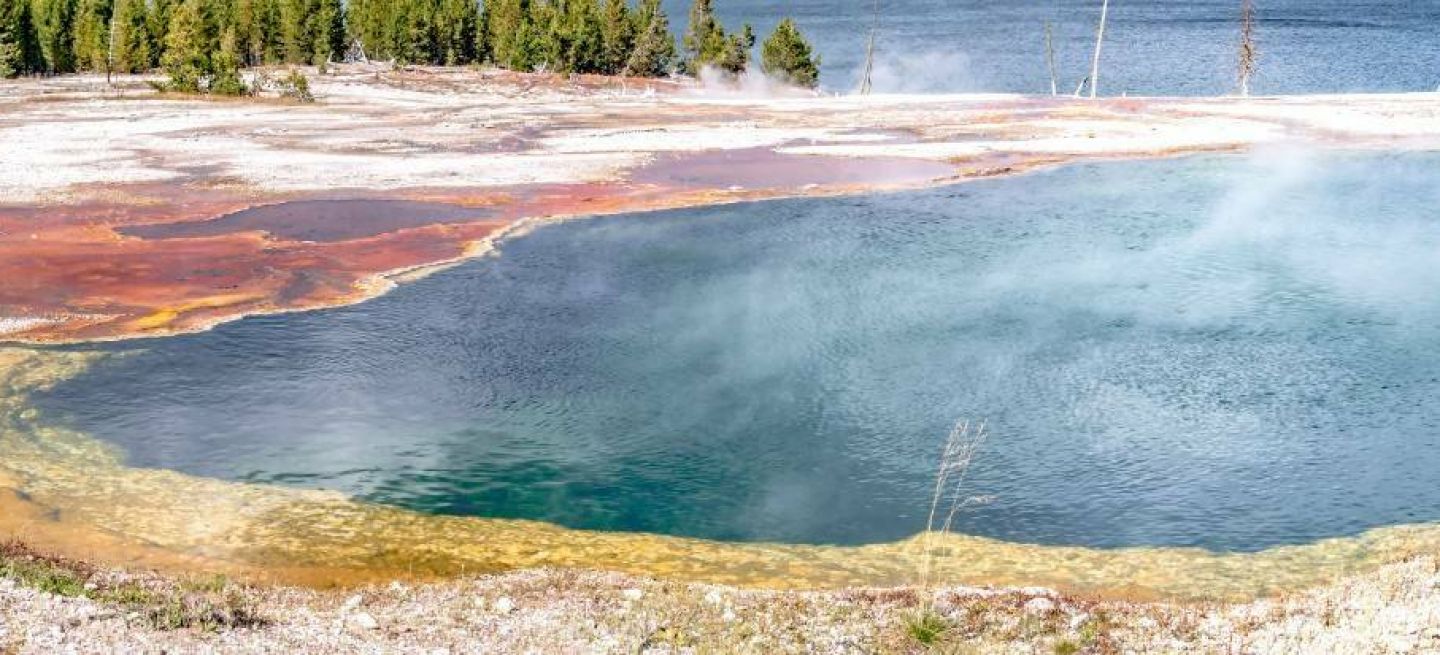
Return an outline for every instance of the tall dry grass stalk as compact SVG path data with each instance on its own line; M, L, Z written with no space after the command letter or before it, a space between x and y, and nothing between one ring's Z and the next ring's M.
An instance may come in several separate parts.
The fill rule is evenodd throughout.
M990 503L992 497L967 495L965 484L968 473L977 453L988 437L986 421L973 425L967 418L956 422L949 434L943 448L937 473L926 528L919 542L923 549L919 585L924 590L930 590L936 552L933 541L939 536L949 533L959 512L967 508Z

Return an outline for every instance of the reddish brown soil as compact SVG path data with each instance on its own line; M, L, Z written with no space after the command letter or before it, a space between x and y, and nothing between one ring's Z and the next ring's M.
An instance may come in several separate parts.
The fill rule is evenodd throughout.
M931 162L851 160L787 155L761 149L716 153L695 153L663 156L625 182L468 189L412 189L386 194L349 194L339 197L316 194L258 195L205 187L203 177L176 184L116 186L100 200L49 208L0 205L0 317L36 317L55 321L2 337L36 344L157 335L194 330L246 315L316 308L356 302L382 291L377 276L456 260L474 251L473 245L526 218L564 217L680 207L783 196L835 194L859 190L918 186L955 176L955 167ZM347 206L334 201L370 201Z

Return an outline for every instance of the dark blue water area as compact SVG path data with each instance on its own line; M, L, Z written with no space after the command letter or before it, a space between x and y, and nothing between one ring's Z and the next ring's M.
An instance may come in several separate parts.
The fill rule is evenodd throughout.
M878 0L881 13L874 78L877 92L998 92L1049 93L1050 85L1045 56L1044 23L1052 22L1060 93L1071 93L1089 73L1101 0ZM1256 0L1259 67L1253 86L1259 94L1382 91L1434 91L1440 81L1440 2L1423 0ZM1102 61L1100 92L1106 95L1215 95L1235 92L1240 0L1111 0ZM728 27L738 29L742 21L753 22L762 40L782 16L792 16L822 56L822 85L833 91L852 91L860 79L873 2L824 0L717 0L715 8ZM690 0L665 0L676 33L683 31Z
M363 499L433 513L538 519L581 528L657 532L719 539L848 544L894 540L922 530L941 442L956 419L988 420L992 433L974 465L967 493L994 495L994 502L960 516L958 531L1016 541L1100 546L1189 545L1240 551L1356 533L1374 526L1440 520L1440 185L1440 155L1273 153L1075 166L1024 176L900 194L779 201L583 220L548 226L504 243L501 255L455 267L369 302L341 309L246 319L202 334L101 346L120 354L34 399L43 416L122 447L132 464L227 479L339 490Z

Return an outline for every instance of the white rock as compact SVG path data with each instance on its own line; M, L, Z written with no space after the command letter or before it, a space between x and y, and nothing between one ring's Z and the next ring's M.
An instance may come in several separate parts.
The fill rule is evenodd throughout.
M738 617L733 610L727 608L722 615L722 619L726 622L732 622L736 621Z
M721 605L724 601L723 596L716 590L711 590L705 595L704 600L706 602L713 605Z
M633 601L638 601L644 596L643 591L637 588L627 588L622 591L621 594L626 600Z
M352 626L364 630L375 630L379 628L379 622L372 616L365 612L358 612L350 617L349 621Z
M1031 615L1047 614L1056 610L1056 604L1053 600L1043 597L1038 597L1030 600L1024 604L1024 610Z
M508 614L515 609L515 603L508 597L500 597L493 605L492 609L499 614Z
M357 594L351 596L344 601L341 608L341 612L349 612L359 608L364 602L363 596Z
M1081 612L1070 617L1069 624L1069 629L1072 631L1077 631L1089 621L1091 617L1088 613Z

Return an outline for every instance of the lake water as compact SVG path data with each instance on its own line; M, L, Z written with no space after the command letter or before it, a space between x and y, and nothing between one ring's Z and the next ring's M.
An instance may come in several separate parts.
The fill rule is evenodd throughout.
M1049 79L1044 56L1043 25L1052 21L1061 91L1069 94L1089 72L1101 0L879 0L882 15L875 79L876 91L991 91L1049 93ZM1379 91L1434 91L1440 82L1440 3L1408 0L1257 0L1260 62L1253 90L1259 94ZM1107 95L1214 95L1234 92L1240 0L1112 0L1102 63L1100 92ZM727 26L737 29L743 20L753 22L762 40L781 16L793 16L823 57L822 82L830 90L849 91L857 84L872 14L870 1L796 0L781 3L753 0L719 0L715 7ZM684 30L688 0L665 1L676 32Z
M1274 153L1083 166L902 194L783 201L583 220L549 226L503 243L501 256L468 263L351 308L249 319L191 336L87 347L126 353L35 398L44 416L123 447L131 464L228 479L339 490L364 499L437 513L542 519L570 526L756 541L867 543L906 537L922 529L941 440L956 418L988 419L993 435L974 465L970 490L996 500L960 518L958 531L1018 541L1102 546L1187 545L1243 550L1355 533L1374 526L1440 519L1440 237L1440 155Z

